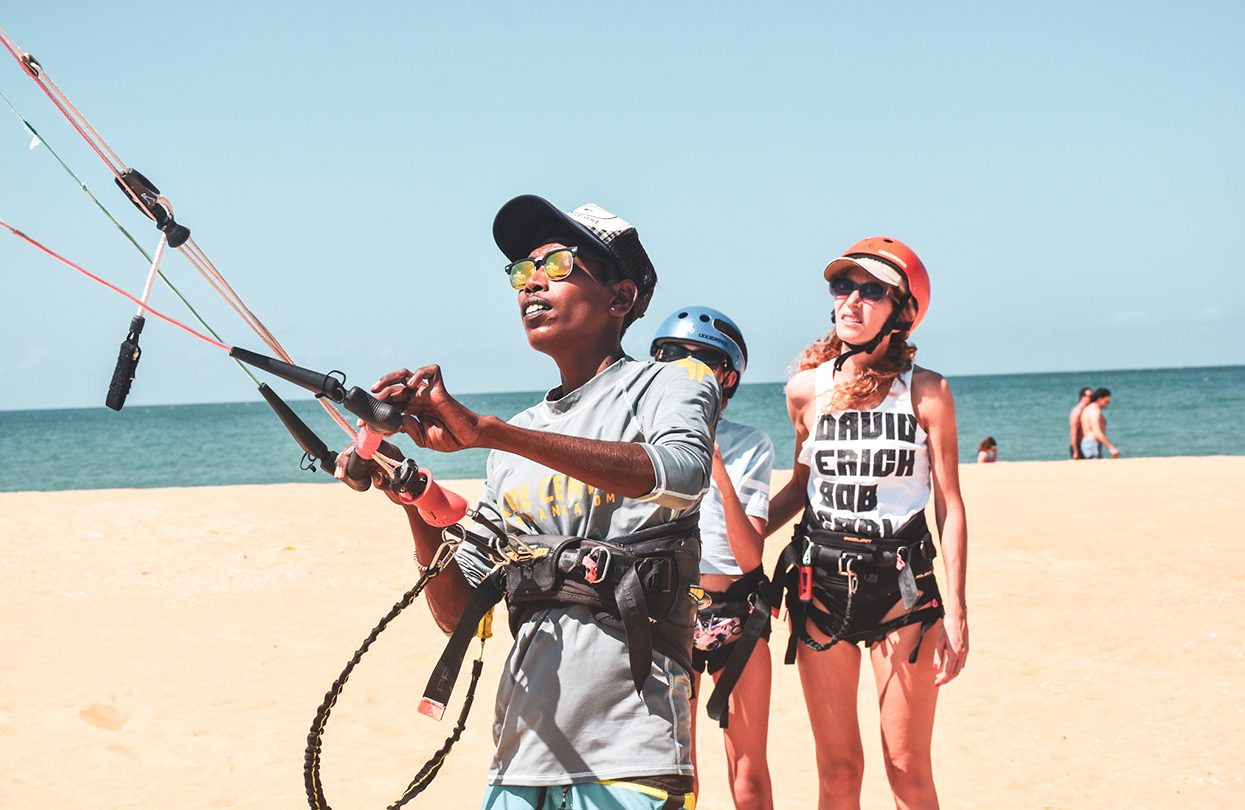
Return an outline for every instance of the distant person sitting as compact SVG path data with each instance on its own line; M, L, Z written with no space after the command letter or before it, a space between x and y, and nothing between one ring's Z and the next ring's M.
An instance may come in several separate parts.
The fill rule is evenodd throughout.
M1082 436L1079 445L1082 457L1086 459L1095 459L1104 458L1104 449L1109 452L1112 458L1118 458L1120 454L1118 450L1106 437L1106 421L1102 412L1111 402L1111 392L1106 388L1098 388L1092 393L1090 402L1081 412L1080 423Z
M988 436L980 443L978 451L977 458L978 463L993 463L998 461L998 449L996 440L992 436Z
M1091 400L1093 389L1085 387L1080 390L1077 404L1073 407L1069 415L1070 437L1070 454L1072 459L1077 460L1084 458L1080 449L1080 445L1082 437L1081 418L1082 413Z

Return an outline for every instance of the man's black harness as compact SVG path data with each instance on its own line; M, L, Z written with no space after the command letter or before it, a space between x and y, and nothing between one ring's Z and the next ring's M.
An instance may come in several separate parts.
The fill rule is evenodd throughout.
M536 611L559 605L575 604L590 607L599 623L620 625L625 635L632 678L638 693L652 670L654 648L691 672L691 642L697 604L690 590L699 582L699 539L697 513L672 522L639 531L625 537L603 541L571 536L523 535L503 552L506 558L477 586L428 682L420 711L435 716L444 711L467 649L481 618L504 597L508 606L510 630L514 633Z

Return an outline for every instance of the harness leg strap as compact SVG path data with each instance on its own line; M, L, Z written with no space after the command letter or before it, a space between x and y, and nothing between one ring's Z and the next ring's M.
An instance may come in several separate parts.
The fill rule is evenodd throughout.
M706 705L708 716L713 719L718 720L721 728L727 728L729 717L729 697L749 660L770 618L768 600L758 594L753 605L752 610L745 621L740 635Z
M771 581L775 590L773 604L777 606L785 603L791 627L791 631L784 657L784 665L791 665L795 663L796 653L799 635L803 633L806 620L806 603L799 600L797 591L790 586L789 577L793 571L797 571L800 562L797 541L793 541L784 548L776 565Z
M921 629L916 643L908 659L908 664L914 664L918 661L919 654L924 637L927 632L942 616L942 610L932 609L924 620L921 621Z
M642 692L642 686L650 673L653 663L652 627L649 618L647 599L637 568L632 564L621 577L614 591L615 599L624 630L632 678L638 694Z

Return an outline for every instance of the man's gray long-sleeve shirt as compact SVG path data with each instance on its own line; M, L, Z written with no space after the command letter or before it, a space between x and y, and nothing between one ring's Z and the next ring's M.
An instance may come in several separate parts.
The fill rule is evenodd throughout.
M590 608L570 604L538 611L520 627L499 684L494 729L497 750L489 773L492 784L549 785L672 774L690 775L690 678L674 661L655 651L653 669L640 695L635 692L623 632L597 623ZM632 499L599 490L520 456L495 451L490 454L483 502L492 503L508 519L524 512L547 534L616 539L694 512L709 485L714 433L721 406L721 390L708 368L695 360L653 364L623 358L567 396L554 389L544 400L510 420L515 426L582 438L641 444L653 466L656 487L644 498ZM485 561L465 546L458 554L459 563L470 581L477 582L489 571Z

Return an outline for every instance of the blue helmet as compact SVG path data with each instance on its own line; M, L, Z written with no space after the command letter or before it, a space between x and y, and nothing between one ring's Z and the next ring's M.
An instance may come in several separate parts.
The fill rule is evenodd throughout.
M731 369L742 375L747 365L747 348L741 331L735 323L723 313L707 307L692 306L678 309L666 318L659 326L650 348L650 354L654 353L662 343L670 341L693 343L720 351L726 356Z

